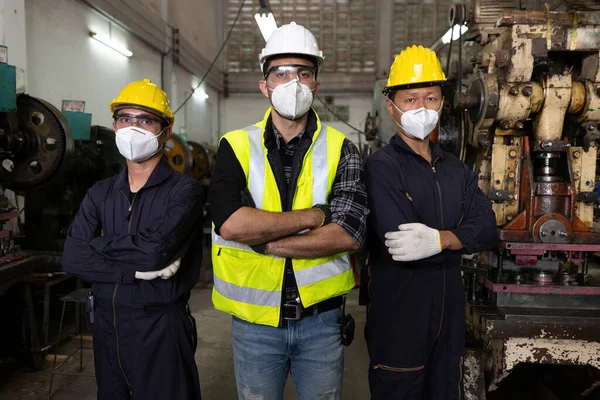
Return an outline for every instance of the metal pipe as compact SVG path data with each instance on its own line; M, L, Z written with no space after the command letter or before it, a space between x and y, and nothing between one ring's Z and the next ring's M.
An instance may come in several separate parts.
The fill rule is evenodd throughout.
M497 268L497 280L499 280L502 273L503 261L503 250L500 250L498 255Z
M469 274L469 290L471 302L474 303L476 299L476 281L475 276L477 276L473 273L474 274Z

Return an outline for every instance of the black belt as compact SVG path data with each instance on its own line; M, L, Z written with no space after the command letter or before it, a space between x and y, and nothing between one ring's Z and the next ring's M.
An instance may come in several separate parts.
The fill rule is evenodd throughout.
M338 296L323 301L309 307L305 308L300 304L284 304L282 309L283 319L286 320L299 320L305 317L312 315L329 311L342 306L343 302L343 296Z

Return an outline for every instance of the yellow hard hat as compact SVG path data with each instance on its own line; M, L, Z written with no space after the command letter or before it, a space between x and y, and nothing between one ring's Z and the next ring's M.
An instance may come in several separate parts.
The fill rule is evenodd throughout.
M391 67L386 87L384 88L383 93L388 94L391 90L398 89L406 89L412 87L418 87L440 85L447 80L435 52L420 45L418 46L414 45L406 48L397 55Z
M120 106L136 106L155 111L164 117L169 122L169 126L172 126L174 121L174 115L172 110L166 92L146 78L141 81L135 81L130 83L123 88L119 94L110 104L110 111L114 114L116 108L124 108Z

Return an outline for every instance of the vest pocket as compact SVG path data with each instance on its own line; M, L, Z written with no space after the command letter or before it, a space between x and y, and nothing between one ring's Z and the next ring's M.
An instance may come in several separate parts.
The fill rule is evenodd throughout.
M255 261L258 262L263 256L257 253L251 251L245 250L226 247L218 247L217 256L231 257L244 262L251 262Z
M292 206L293 209L304 209L309 208L314 205L313 194L313 182L314 180L312 176L305 176L305 174L301 174L296 185Z

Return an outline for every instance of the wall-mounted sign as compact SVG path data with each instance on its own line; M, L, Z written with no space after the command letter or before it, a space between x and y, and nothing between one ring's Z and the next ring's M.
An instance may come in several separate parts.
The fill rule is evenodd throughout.
M85 101L63 100L62 103L62 111L81 112L85 112Z
M6 46L4 46L0 45L0 63L2 63L7 64L8 60L8 51Z

